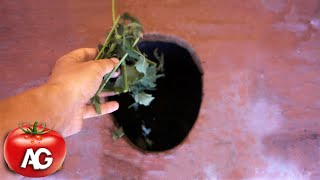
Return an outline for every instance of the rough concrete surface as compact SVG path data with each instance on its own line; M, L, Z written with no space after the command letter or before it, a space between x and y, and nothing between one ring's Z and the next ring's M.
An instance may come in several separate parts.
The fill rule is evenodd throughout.
M135 0L118 1L118 8L120 12L128 11L141 19L147 33L160 33L178 36L190 44L199 55L204 72L204 98L197 122L187 138L181 145L170 151L156 154L146 154L135 149L124 140L113 141L110 134L114 127L109 116L86 120L83 129L80 133L66 139L68 151L63 170L49 177L49 179L73 178L78 179L282 179L320 179L320 60L320 0L203 0L199 1L189 0L136 1ZM57 58L70 50L81 47L94 47L111 25L111 2L99 0L48 0L22 1L0 0L0 99L4 98L45 82Z

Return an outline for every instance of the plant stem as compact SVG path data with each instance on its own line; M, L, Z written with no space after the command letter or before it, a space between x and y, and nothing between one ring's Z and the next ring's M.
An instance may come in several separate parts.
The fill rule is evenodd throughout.
M158 64L154 62L146 58L146 59L148 63L153 65L157 65Z
M116 22L115 16L116 14L116 0L112 0L112 12L113 24L119 24L117 23ZM118 35L117 28L115 28L115 32L117 36Z
M120 18L120 16L118 16L117 19L116 19L114 24L105 41L102 48L101 49L95 59L96 60L100 59L102 54L104 51L106 47L109 40L110 40L111 36L112 35L114 30L115 30L117 25Z
M122 66L122 70L123 80L123 84L124 88L123 91L125 94L128 90L128 81L127 74L126 61L123 61Z
M114 66L114 68L103 83L101 85L99 89L96 94L99 95L105 86L116 71L122 63L126 58L128 55L128 53L126 53L121 59L117 65L115 68Z
M148 63L153 65L157 65L158 64L146 58L144 59L147 60ZM134 50L138 55L139 53L139 55L144 57L144 55L139 52L140 51Z
M115 0L112 0L112 14L113 20L113 24L117 24L115 22L115 13L116 15L115 10Z

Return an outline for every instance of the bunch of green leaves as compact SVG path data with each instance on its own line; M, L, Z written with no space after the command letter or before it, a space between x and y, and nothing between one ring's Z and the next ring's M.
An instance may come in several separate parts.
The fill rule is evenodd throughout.
M100 105L100 101L99 94L103 91L122 93L130 93L135 102L130 107L136 108L140 105L149 106L154 99L153 95L148 93L151 90L155 90L156 86L156 80L164 75L160 73L163 72L163 56L160 56L155 52L159 62L158 64L148 59L145 55L141 53L137 45L140 39L143 35L143 28L138 19L126 13L115 18L115 0L113 0L112 3L113 26L109 32L104 43L99 46L99 53L96 58L96 60L112 58L113 56L121 60L111 73L105 75L98 91L92 99L92 103L95 107L97 113L101 114ZM118 78L110 80L115 72L121 68L121 74Z

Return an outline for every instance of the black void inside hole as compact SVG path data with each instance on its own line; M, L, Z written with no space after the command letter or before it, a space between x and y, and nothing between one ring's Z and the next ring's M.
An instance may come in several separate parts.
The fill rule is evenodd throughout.
M141 41L138 46L141 51L146 54L148 58L156 62L155 58L153 54L154 50L158 48L158 53L164 53L164 71L165 77L157 79L157 90L151 92L155 98L152 102L150 106L146 107L141 105L136 112L133 108L128 108L134 101L132 97L128 94L123 94L109 98L109 100L115 100L119 102L120 106L119 110L113 113L116 125L122 127L127 138L137 147L145 151L162 151L170 149L176 146L184 140L193 126L198 116L202 99L202 71L197 65L197 61L194 59L195 55L191 53L188 49L181 46L174 42L164 42L160 40L152 41ZM151 130L147 137L144 133L143 127Z

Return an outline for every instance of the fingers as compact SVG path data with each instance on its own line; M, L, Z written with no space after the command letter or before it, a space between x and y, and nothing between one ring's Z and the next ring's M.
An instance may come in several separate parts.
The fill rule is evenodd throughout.
M101 92L99 95L100 98L112 96L119 94L115 92Z
M120 61L116 58L110 58L110 60L111 60L115 63L113 64L118 64L119 62Z
M89 67L90 65L93 69L93 71L95 71L100 75L98 76L102 78L105 75L111 72L117 64L118 62L119 64L119 60L115 58L113 58L109 59L92 61L87 62Z
M76 62L82 62L86 61L93 60L95 59L98 53L98 50L95 48L82 48L75 50L69 53L62 57L63 61Z
M99 95L100 101L101 103L105 102L105 99L103 99L110 96L114 96L120 94L117 92L101 92ZM88 105L92 104L91 103L91 99L85 103Z
M111 101L100 105L101 110L101 114L97 114L97 113L93 105L87 105L85 108L85 110L83 116L84 119L95 117L103 115L114 112L115 111L119 108L119 106L118 102L114 101Z

